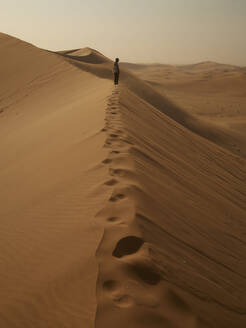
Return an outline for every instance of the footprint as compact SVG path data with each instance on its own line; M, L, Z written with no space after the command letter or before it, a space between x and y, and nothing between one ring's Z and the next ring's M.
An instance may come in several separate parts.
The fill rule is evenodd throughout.
M108 129L104 128L100 130L103 132L106 132L107 130Z
M117 217L111 217L107 219L108 223L111 224L117 225L125 228L126 226L127 228L127 224L119 218Z
M116 115L118 113L114 112L111 112L112 115Z
M121 289L122 288L121 283L115 280L108 280L103 283L103 287L104 291L105 291L110 294L114 294L115 292L119 292Z
M110 137L114 138L118 138L118 135L116 134L110 134Z
M105 281L103 285L103 289L114 302L118 307L129 307L133 305L134 303L133 298L130 296L126 294L124 294L124 291L122 287L121 283L115 280L107 280L109 281Z
M112 186L118 183L119 182L115 179L110 179L112 180L107 180L109 181L105 182L105 185L110 186Z
M106 159L101 162L104 164L108 164L112 162L112 160L110 159Z
M117 195L113 196L109 199L109 201L114 202L116 202L125 198L126 196L124 194L118 193L120 194L115 194Z
M120 239L117 244L112 254L115 257L120 258L125 256L128 255L136 253L141 247L144 243L143 239L136 236L127 236L127 237Z
M111 217L107 219L107 221L112 223L116 222L120 220L118 217Z
M110 152L112 153L110 154L120 154L120 151L114 150Z
M135 264L131 264L129 267L132 272L136 275L143 281L147 284L152 285L157 285L161 280L161 276L155 267L149 263L137 263Z
M134 301L132 297L128 295L123 295L114 299L115 304L119 307L126 308L130 307L134 305Z
M125 170L121 169L110 169L109 174L110 172L110 175L114 176L118 176L123 177L125 174L126 173Z

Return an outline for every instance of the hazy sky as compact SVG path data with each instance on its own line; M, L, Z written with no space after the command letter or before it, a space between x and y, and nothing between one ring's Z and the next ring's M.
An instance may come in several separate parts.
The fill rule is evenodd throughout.
M88 46L96 49L111 58L118 56L122 61L139 62L182 63L190 63L209 60L246 66L246 0L41 0L0 0L0 31L15 36L32 43L40 47L52 50L58 50L83 47Z

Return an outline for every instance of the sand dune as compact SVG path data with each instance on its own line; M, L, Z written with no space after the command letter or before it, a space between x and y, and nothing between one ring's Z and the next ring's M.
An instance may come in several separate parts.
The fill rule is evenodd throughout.
M103 146L104 141L100 131L104 125L104 110L108 96L113 88L110 81L99 79L68 64L59 57L14 39L1 35L1 85L8 82L8 90L1 89L1 106L4 110L0 117L0 183L1 187L0 226L0 284L1 288L0 309L0 327L92 327L96 308L95 288L97 277L97 266L94 255L103 230L93 224L93 217L109 196L109 192L105 186L103 193L97 191L98 186L104 182L106 170L101 162L107 154ZM13 51L16 56L10 56Z
M110 150L121 151L118 155L112 154L109 170L114 186L113 197L100 214L98 220L110 220L97 254L100 262L99 285L98 327L110 326L113 319L118 326L124 327L131 321L133 327L244 327L245 321L245 250L245 226L245 176L244 161L190 132L154 109L122 86L117 104L118 109L114 115L108 107L107 144ZM117 321L122 312L124 307L124 315ZM112 255L116 258L113 262Z
M182 122L186 127L206 138L226 148L235 153L245 157L246 155L246 92L246 81L245 68L231 65L220 64L213 62L205 62L191 65L178 65L180 66L158 64L148 65L123 63L122 65L144 80L162 95L167 96L180 108L182 108L184 115L190 114L192 118ZM175 119L175 115L171 118Z
M0 215L0 284L1 288L0 309L0 327L127 327L223 327L245 327L246 321L246 256L245 236L246 232L246 160L228 150L229 132L224 135L206 122L209 132L215 133L207 139L199 118L169 100L159 88L123 69L120 87L112 86L112 62L100 53L88 48L62 51L57 53L49 52L0 33L1 94L0 99L0 149L1 153L0 172L1 198Z

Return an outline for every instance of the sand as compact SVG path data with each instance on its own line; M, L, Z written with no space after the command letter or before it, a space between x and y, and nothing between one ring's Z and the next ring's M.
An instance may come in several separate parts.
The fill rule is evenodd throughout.
M145 81L161 94L168 97L175 104L183 110L184 115L191 114L193 119L188 119L185 123L186 127L220 145L238 155L246 157L246 72L246 68L230 65L221 64L213 62L203 62L193 65L178 65L180 66L158 64L146 65L123 63L122 66L128 69Z
M187 111L188 98L196 102L201 94L182 96L187 87L178 92L177 82L166 88L163 82L153 83L139 74L142 68L146 72L146 68L122 67L121 82L116 88L112 82L112 62L100 53L89 48L63 51L56 53L43 50L4 34L0 34L0 153L0 200L0 327L53 327L127 327L131 328L150 327L236 327L243 328L246 324L246 242L246 174L243 142L227 123L221 124L218 116L215 123L208 119L213 116L213 106L208 116L205 106L193 111ZM230 137L242 142L240 152L229 146ZM171 100L165 97L169 89ZM216 90L211 101L216 99ZM235 113L233 120L239 119ZM240 136L244 135L243 127Z

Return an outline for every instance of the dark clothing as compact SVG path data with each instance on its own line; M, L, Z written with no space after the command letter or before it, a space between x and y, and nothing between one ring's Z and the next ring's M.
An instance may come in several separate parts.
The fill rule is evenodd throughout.
M119 80L119 73L114 73L114 84L117 85Z
M116 85L118 84L120 71L119 67L118 62L114 62L113 72L114 74L114 84Z
M114 70L113 68L114 73L118 73L119 75L120 72L118 62L114 62Z

